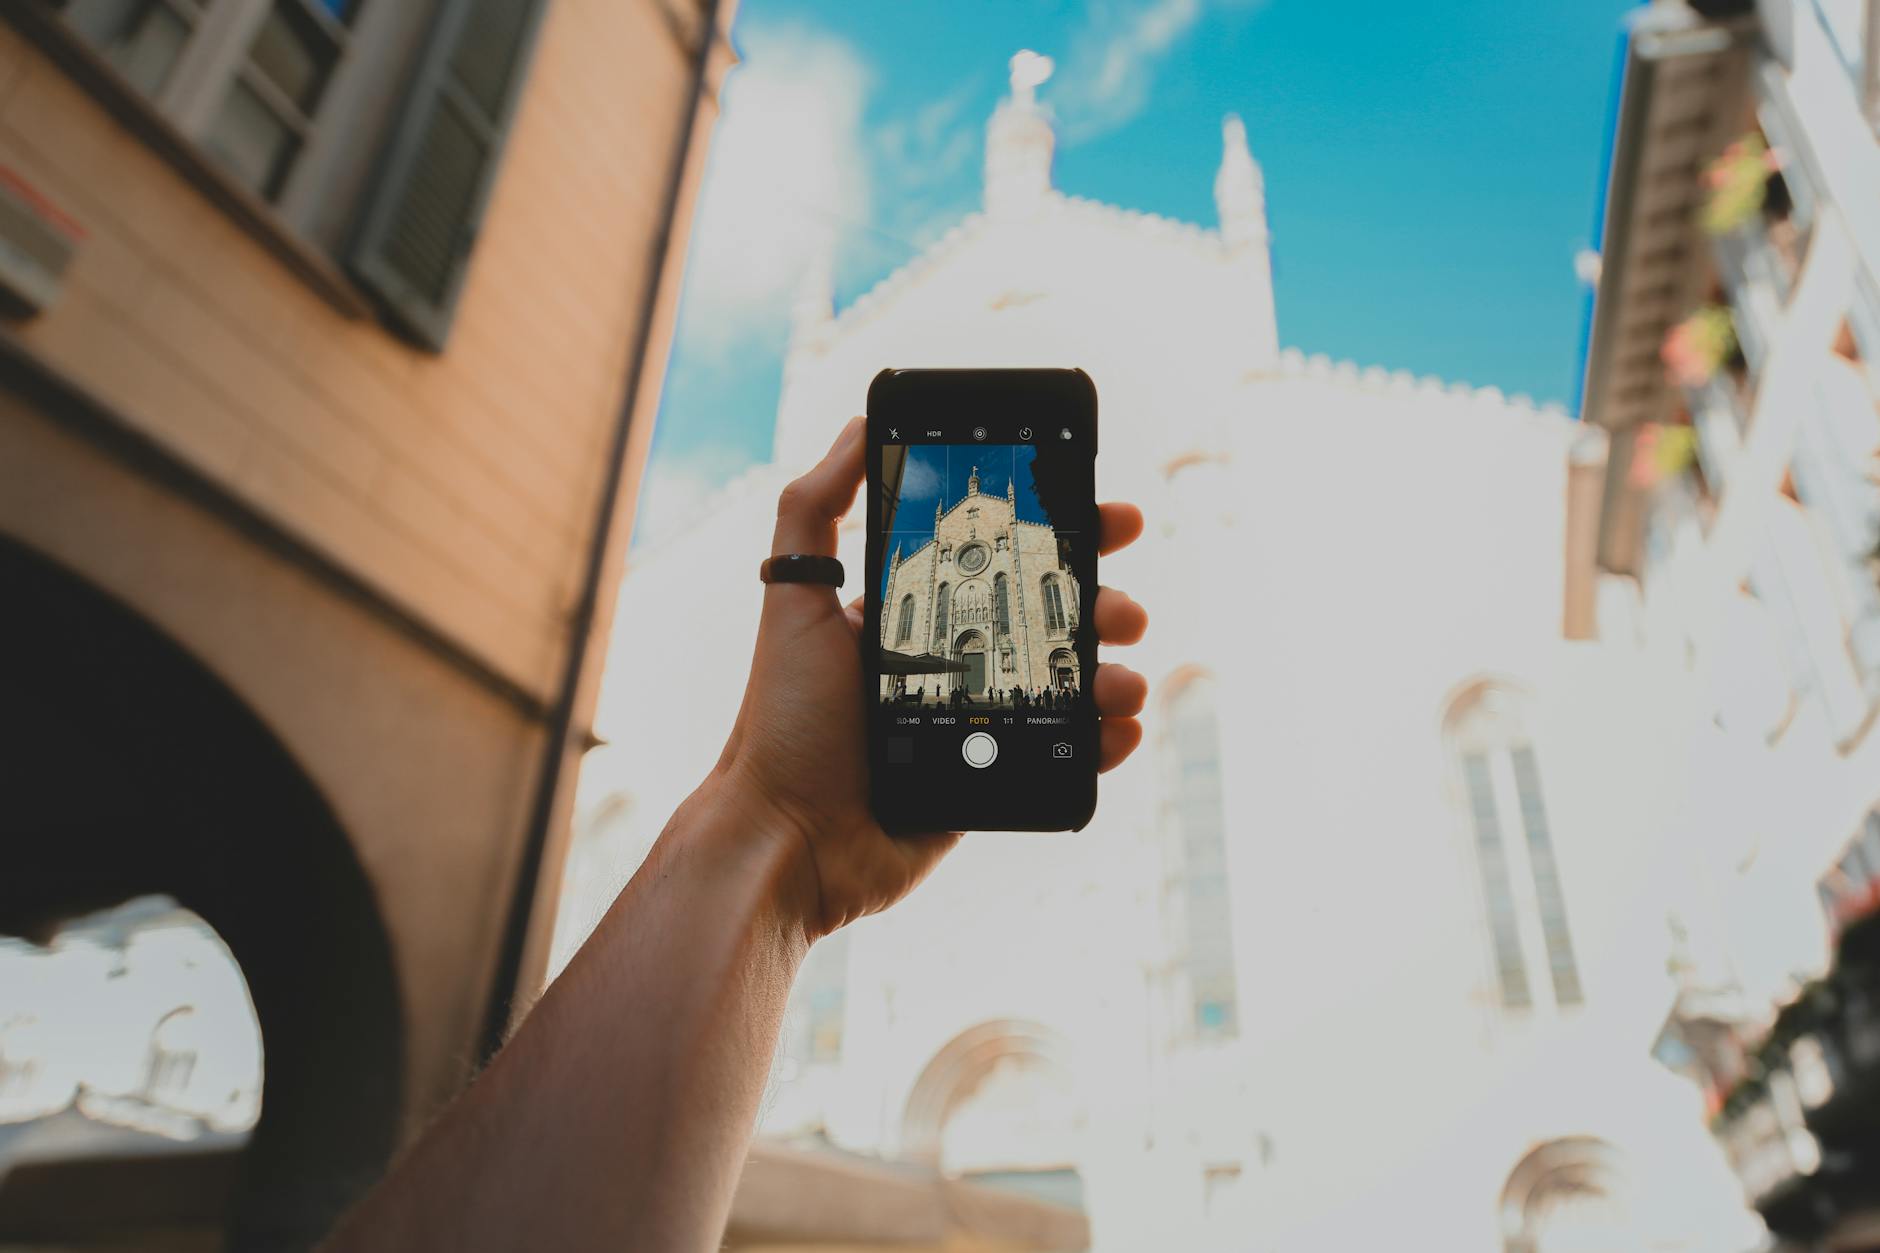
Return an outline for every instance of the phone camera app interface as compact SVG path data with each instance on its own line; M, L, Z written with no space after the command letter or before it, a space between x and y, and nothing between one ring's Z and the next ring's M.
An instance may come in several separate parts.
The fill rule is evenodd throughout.
M1070 729L1082 711L1088 677L1079 658L1082 546L1090 538L1074 528L1076 495L1088 496L1088 462L1077 464L1078 450L1053 441L1041 444L889 444L879 449L882 490L878 697L886 732L896 742L889 765L955 756L975 771L1014 761L1045 768L1075 756Z

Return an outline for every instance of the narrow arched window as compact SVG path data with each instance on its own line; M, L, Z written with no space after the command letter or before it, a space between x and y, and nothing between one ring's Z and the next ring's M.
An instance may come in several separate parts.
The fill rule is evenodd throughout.
M1053 633L1064 631L1067 623L1060 584L1054 575L1046 575L1043 580L1042 587L1047 631Z
M896 634L896 645L906 644L912 636L915 604L911 593L903 597L899 606Z
M938 588L936 603L933 648L943 653L947 646L947 638L949 630L950 586L943 582Z
M192 1006L181 1006L166 1013L153 1031L146 1054L145 1079L141 1096L158 1104L180 1104L187 1099L188 1087L198 1062L201 1026L197 1010Z
M1173 823L1167 855L1181 895L1182 948L1190 1030L1199 1038L1223 1038L1237 1035L1237 992L1231 904L1227 880L1222 763L1215 685L1210 676L1193 673L1178 682L1166 699L1162 751L1166 810Z
M1000 635L1010 634L1009 594L1006 574L1000 573L994 577L994 600L995 630Z
M1530 966L1544 964L1556 1006L1576 1005L1583 999L1562 885L1541 788L1539 761L1525 726L1523 697L1512 689L1487 683L1470 690L1451 707L1444 724L1463 796L1482 890L1489 945L1503 1008L1520 1009L1533 1005L1536 982ZM1545 958L1532 963L1530 954Z

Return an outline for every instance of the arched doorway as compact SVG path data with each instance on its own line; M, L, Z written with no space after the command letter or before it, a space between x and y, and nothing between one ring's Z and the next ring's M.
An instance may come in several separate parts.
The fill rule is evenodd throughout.
M1568 1137L1544 1143L1526 1154L1511 1172L1500 1199L1504 1253L1590 1253L1635 1247L1625 1196L1625 1179L1617 1152L1609 1143L1593 1137Z
M908 1160L974 1176L1075 1175L1072 1159L1085 1130L1068 1043L1058 1034L1035 1022L997 1019L971 1027L947 1042L926 1065L909 1095L902 1118L901 1153ZM1049 1194L1062 1180L1053 1180L1039 1191Z
M980 630L970 630L961 633L955 641L955 658L964 664L965 670L956 675L955 684L961 690L976 698L984 696L989 690L991 672L990 657L985 636Z
M1074 694L1078 689L1079 670L1076 655L1072 650L1061 648L1052 651L1048 659L1047 668L1051 687L1056 691Z
M225 943L244 973L264 1042L267 1073L260 1118L236 1165L235 1192L225 1217L236 1248L305 1248L381 1172L392 1149L402 1102L403 1027L389 941L374 894L349 839L319 791L268 728L214 674L136 614L58 565L0 539L0 735L12 782L0 805L5 847L20 872L0 874L0 933L44 941L66 921L142 897L162 895L200 916ZM76 1222L95 1217L80 1206L48 1211ZM0 1189L0 1240L10 1237L5 1191ZM24 1235L48 1243L63 1234L42 1227Z

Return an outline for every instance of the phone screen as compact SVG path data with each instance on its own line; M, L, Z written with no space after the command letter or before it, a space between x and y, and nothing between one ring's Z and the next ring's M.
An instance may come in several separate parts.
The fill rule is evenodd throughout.
M1091 617L1096 591L1095 392L1082 372L1050 370L918 371L885 372L871 389L869 411L869 520L865 665L869 710L872 791L878 817L889 831L955 829L1066 830L1084 826L1095 806L1097 721L1089 690L1095 662Z

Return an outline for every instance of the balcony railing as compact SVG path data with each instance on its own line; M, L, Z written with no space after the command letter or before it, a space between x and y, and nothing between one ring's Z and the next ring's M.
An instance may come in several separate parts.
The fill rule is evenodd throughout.
M1864 267L1858 267L1855 275L1854 292L1848 316L1850 327L1866 368L1868 389L1876 401L1880 403L1880 282Z
M1867 82L1867 23L1875 20L1870 14L1868 0L1813 0L1814 7L1836 53L1857 91L1864 92Z
M1837 599L1829 557L1804 510L1787 499L1771 500L1761 536L1751 555L1750 582L1756 596L1771 607L1788 662L1793 692L1800 702L1816 701L1835 739L1844 741L1855 734L1866 720L1871 705L1846 644L1846 617Z
M1713 493L1720 498L1726 493L1735 462L1741 451L1748 427L1749 399L1747 382L1729 370L1720 370L1702 387L1687 389L1687 402L1697 434L1700 465Z
M1761 220L1755 220L1740 229L1713 238L1713 248L1719 273L1730 296L1738 341L1752 372L1760 371L1765 365L1771 339L1780 320L1791 278L1786 265L1770 245Z
M1792 67L1794 58L1793 32L1795 0L1757 0L1756 7L1765 42L1771 55L1786 68Z
M1880 417L1856 366L1826 352L1798 418L1792 468L1798 496L1822 521L1836 599L1845 625L1847 645L1870 706L1880 698L1880 586L1875 580L1874 557L1880 546L1880 485L1869 476L1880 444Z
M1796 0L1757 0L1757 9L1765 40L1771 54L1785 67L1792 67L1794 58L1793 35L1794 12Z

